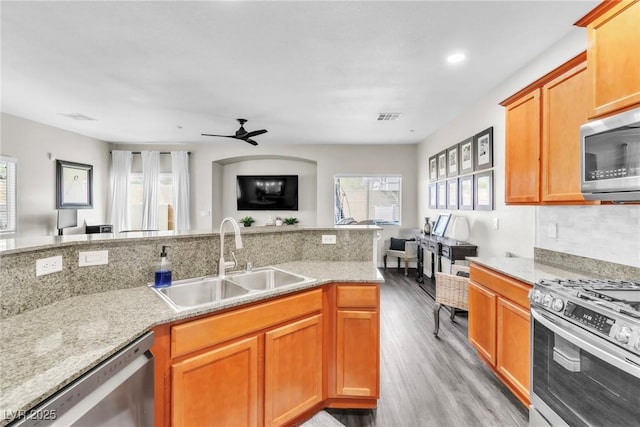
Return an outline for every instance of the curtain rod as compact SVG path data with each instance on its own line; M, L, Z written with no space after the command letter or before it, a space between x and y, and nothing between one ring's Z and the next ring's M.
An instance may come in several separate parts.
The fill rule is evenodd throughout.
M133 151L130 153L135 154L141 154L141 152L139 151ZM171 152L159 152L159 154L171 154ZM190 153L192 152L187 152L188 155L192 154ZM110 155L112 152L113 151L110 151Z

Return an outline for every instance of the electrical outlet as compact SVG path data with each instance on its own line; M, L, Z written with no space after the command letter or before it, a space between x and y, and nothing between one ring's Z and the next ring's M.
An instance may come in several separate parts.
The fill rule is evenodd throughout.
M493 218L493 226L495 230L498 230L499 228L499 218Z
M79 252L79 267L89 266L102 265L108 264L108 250L104 250L100 251L83 251Z
M322 235L322 244L336 244L336 235Z
M551 223L549 224L548 225L548 237L553 238L557 238L557 224L555 223Z
M57 256L46 258L36 260L36 276L40 276L57 272L62 271L63 263L61 255Z

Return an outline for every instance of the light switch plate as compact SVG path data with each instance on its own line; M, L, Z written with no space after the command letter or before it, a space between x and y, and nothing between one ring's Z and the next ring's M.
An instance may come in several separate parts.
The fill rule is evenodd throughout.
M61 255L51 257L39 259L36 260L36 276L40 276L50 274L56 272L62 271L63 263Z
M499 228L499 218L493 218L493 226L495 230L498 230Z
M79 267L99 265L103 265L108 264L108 250L104 250L100 251L83 251L79 252Z
M557 224L555 223L551 223L549 224L548 225L548 237L553 238L557 238Z
M336 235L322 235L322 244L336 244Z

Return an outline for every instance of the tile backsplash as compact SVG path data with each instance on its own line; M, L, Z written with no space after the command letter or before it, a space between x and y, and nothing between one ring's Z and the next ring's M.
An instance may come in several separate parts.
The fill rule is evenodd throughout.
M535 246L539 248L617 263L636 267L640 267L640 205L601 205L599 206L536 206L536 225Z

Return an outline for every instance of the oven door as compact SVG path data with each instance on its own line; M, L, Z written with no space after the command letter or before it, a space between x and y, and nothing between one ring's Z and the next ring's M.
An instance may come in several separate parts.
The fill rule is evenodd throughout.
M640 418L640 359L629 352L610 343L563 319L554 317L532 307L532 341L531 404L533 412L538 411L552 426L625 426L638 425Z

